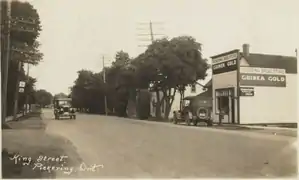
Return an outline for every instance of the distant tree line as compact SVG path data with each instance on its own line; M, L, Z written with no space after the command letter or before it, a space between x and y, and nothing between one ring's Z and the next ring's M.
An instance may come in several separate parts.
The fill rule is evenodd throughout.
M206 59L203 59L201 52L201 44L196 41L193 37L187 36L182 36L169 39L163 39L157 40L147 47L145 52L132 59L127 52L121 51L117 52L115 56L115 60L110 67L105 67L106 77L106 83L104 83L103 75L103 71L99 72L93 72L89 70L82 70L78 71L78 76L71 88L71 96L73 105L78 108L88 108L90 113L99 113L103 114L105 111L104 97L107 96L108 107L109 113L113 113L119 116L124 117L128 116L128 113L133 112L141 119L145 119L149 117L150 111L150 91L154 92L158 98L155 103L156 111L156 117L167 119L173 102L175 93L180 91L182 96L186 86L192 85L198 80L206 77L209 66ZM162 103L166 104L165 114L162 118L161 109Z

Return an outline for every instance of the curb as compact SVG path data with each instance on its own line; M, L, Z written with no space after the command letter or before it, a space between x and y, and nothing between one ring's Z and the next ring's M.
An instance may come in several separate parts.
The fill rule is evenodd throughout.
M9 116L5 118L5 122L8 122L13 121L13 116ZM17 119L21 118L22 116L23 118L23 114L17 114Z
M297 132L297 128L293 128L277 127L268 127L252 126L244 125L240 125L237 127L241 127L253 129L269 130L279 130L277 131L283 130L295 132Z

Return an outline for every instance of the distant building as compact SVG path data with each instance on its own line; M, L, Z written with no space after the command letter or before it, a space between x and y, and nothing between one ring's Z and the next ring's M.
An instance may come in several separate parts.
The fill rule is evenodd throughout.
M296 57L250 53L248 44L243 44L243 52L235 50L217 55L212 57L212 85L213 107L213 114L214 122L219 122L220 114L223 114L223 123L250 124L293 123L297 123L297 75L297 61Z

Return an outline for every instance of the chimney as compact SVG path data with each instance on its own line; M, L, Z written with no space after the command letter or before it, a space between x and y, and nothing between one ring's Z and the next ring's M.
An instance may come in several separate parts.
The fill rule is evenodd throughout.
M249 44L243 44L243 53L245 57L248 57L249 55Z

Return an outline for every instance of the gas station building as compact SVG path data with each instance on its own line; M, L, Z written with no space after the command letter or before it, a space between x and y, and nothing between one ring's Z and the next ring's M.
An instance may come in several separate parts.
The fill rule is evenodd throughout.
M212 81L211 85L213 101L213 119L215 123L219 122L221 117L222 123L237 124L269 124L292 123L297 123L297 64L297 57L250 53L248 44L244 44L242 52L238 49L223 53L212 57Z

